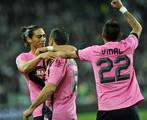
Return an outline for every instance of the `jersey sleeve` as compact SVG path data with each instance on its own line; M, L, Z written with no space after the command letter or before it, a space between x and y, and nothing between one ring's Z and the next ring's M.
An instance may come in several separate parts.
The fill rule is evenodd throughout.
M131 34L124 40L134 49L136 49L139 43L139 41L137 37L133 34Z
M66 70L66 62L67 64L66 59L62 59L60 58L58 59L57 59L53 62L48 70L48 75L49 73L46 83L51 83L57 85L58 85L63 78L65 74Z
M92 59L93 50L95 49L95 46L90 46L92 47L88 47L84 49L80 50L78 50L77 54L80 60L85 61L91 61Z
M20 54L18 57L17 55L16 62L17 67L19 67L21 63L25 62L26 61L30 60L27 54L24 53Z

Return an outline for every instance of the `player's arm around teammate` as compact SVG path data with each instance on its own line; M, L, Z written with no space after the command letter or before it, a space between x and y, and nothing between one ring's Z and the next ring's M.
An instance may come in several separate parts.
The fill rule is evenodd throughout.
M51 52L44 52L46 53L42 53L37 56L33 59L29 61L25 61L20 64L18 68L20 72L26 73L27 71L27 73L31 71L42 59L53 59L54 58L56 54L54 54Z

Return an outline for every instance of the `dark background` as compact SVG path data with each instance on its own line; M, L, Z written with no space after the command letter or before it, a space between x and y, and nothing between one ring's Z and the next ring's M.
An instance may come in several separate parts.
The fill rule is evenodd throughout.
M75 45L79 49L84 48L93 44L103 44L103 42L100 38L102 27L106 20L110 19L114 19L118 20L121 26L121 30L123 34L122 38L127 36L131 30L130 28L124 19L122 14L116 10L113 9L110 4L110 0L30 0L0 0L0 112L0 118L1 120L2 111L6 113L13 114L15 116L20 115L22 109L23 109L30 104L30 102L27 95L28 93L24 79L18 71L16 67L15 60L17 55L23 51L27 51L24 46L23 42L20 38L19 30L21 26L27 25L34 24L42 26L45 30L47 35L49 35L51 29L56 27L63 28L70 34L70 44ZM147 41L147 27L146 29L147 24L146 19L147 21L147 1L143 0L124 0L123 2L127 8L141 23L143 27L143 32L141 36L139 46L136 51L135 56L135 62L134 62L138 80L143 94L147 101L147 63L147 47L146 49ZM78 62L79 70L79 74L78 97L77 102L78 106L91 105L96 104L96 98L94 80L93 73L90 65L84 62ZM15 113L15 110L20 110L20 113ZM143 107L147 108L146 103ZM79 106L79 111L82 110Z

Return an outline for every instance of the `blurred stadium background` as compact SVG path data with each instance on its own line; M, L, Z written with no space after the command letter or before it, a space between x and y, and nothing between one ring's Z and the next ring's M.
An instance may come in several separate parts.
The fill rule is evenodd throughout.
M122 38L129 34L130 30L128 26L124 20L122 15L117 11L111 8L109 0L0 0L0 56L1 54L0 61L0 120L21 120L22 112L30 103L25 82L23 78L17 70L15 63L15 59L18 54L25 50L26 50L20 38L19 34L19 30L21 26L26 25L35 24L43 26L47 34L49 34L50 30L55 27L62 27L66 29L70 34L70 44L75 45L78 49L83 48L89 46L93 44L103 44L102 40L99 38L99 34L101 34L102 27L105 21L110 18L113 18L119 21L121 24L123 34ZM135 67L137 74L138 80L143 94L145 98L145 102L139 106L138 110L141 116L141 120L147 120L147 73L147 47L146 49L147 41L147 11L147 0L123 0L126 6L139 20L143 26L143 31L142 35L140 39L140 45L136 51L135 58ZM78 96L77 100L78 112L78 116L79 120L95 120L97 106L96 105L96 98L94 80L92 70L90 65L86 63L82 62L78 62L79 68L79 73Z

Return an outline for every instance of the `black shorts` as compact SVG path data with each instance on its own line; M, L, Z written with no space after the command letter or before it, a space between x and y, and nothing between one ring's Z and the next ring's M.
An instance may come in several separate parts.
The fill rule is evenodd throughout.
M137 112L135 107L127 107L129 108L117 109L119 110L105 111L99 111L97 112L97 116L96 120L139 120L139 116Z
M38 117L34 117L33 120L44 120L44 116L36 116Z
M50 113L46 113L49 115L45 115L34 117L33 120L44 120L44 118L48 118L48 120L52 120L52 116L51 118L52 114Z
M35 117L34 116L33 120L44 120L44 118L47 118L48 120L52 120L51 115L49 112L47 117L47 114L46 117L44 115Z

